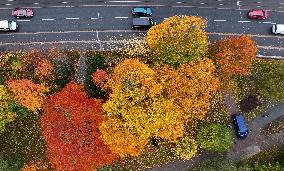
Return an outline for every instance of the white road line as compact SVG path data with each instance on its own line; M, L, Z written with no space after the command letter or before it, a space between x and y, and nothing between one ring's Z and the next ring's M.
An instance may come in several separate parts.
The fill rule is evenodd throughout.
M275 59L284 59L284 56L267 56L259 54L255 55L260 58L264 58Z
M60 3L66 4L69 3L65 1L63 2Z
M216 21L227 21L225 20L213 20Z
M33 4L38 5L40 3L35 2L37 3L33 3Z
M100 18L91 18L91 20L95 20Z
M237 22L243 23L247 22L247 23L252 21L239 21Z
M5 10L10 9L14 9L12 8L0 8L0 9Z
M78 6L85 7L133 7L133 5L129 5L127 4L123 5L125 4L115 5L110 4L104 5L100 5L91 4L87 5L80 5ZM154 5L143 5L143 7L163 7L167 5L158 5L152 4ZM184 6L179 6L182 7Z
M68 20L77 20L81 18L79 18L65 18Z
M73 6L49 6L47 7L58 8L62 8L75 7Z
M56 19L54 19L41 19L44 21L52 21Z
M175 2L178 4L184 3L182 2Z
M8 6L13 5L11 4L4 4Z
M120 19L127 19L129 17L115 17L113 18Z
M18 22L22 22L23 21L24 22L31 21L29 20L17 20Z
M140 1L109 1L109 2L122 3L133 3L142 2Z
M260 23L271 24L275 24L277 23L269 22L262 22Z
M202 5L206 3L201 2L200 4L202 4Z
M21 7L22 8L26 8L39 9L43 7L23 7L25 6Z
M219 9L231 9L229 8L216 8Z
M173 6L171 7L180 8L191 8L195 6ZM201 7L200 6L200 8L201 8Z

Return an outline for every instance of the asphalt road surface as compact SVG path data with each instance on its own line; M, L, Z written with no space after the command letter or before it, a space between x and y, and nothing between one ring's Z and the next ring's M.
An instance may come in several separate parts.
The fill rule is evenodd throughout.
M284 36L278 36L271 34L271 26L275 23L280 23L284 24L284 0L262 1L257 1L253 0L249 1L218 0L183 0L179 1L165 0L129 1L102 1L86 0L82 1L70 0L63 1L51 0L0 0L0 19L15 20L19 23L19 32L15 33L0 33L0 50L24 49L37 47L41 48L58 47L69 48L90 49L94 48L102 50L107 50L111 47L115 46L117 40L135 37L144 38L146 31L135 31L131 30L132 23L131 8L134 6L150 6L153 10L153 18L160 24L164 19L174 15L196 15L208 20L208 25L206 29L210 41L218 40L225 36L232 35L250 34L257 43L259 48L258 55L261 56L284 57ZM33 8L35 15L32 19L16 19L11 16L11 10L17 6ZM260 8L269 9L270 15L267 20L251 20L246 17L247 9Z

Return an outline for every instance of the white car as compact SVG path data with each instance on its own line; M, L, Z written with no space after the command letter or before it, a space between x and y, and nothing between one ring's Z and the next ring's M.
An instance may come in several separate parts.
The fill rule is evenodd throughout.
M18 30L18 25L15 21L1 20L0 21L0 31L14 31Z
M284 34L284 24L276 24L272 26L272 33L277 34Z

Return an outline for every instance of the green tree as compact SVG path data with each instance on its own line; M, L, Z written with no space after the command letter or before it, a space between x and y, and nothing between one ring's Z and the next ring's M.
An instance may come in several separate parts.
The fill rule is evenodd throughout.
M214 123L212 124L206 124L202 126L200 130L197 134L197 137L200 147L205 150L212 151L221 152L225 151L229 149L233 142L233 138L232 135L231 130L224 125L222 125L218 123Z
M174 150L175 154L181 158L184 159L188 160L195 156L196 155L198 146L194 139L187 137L185 137L181 139L178 143Z
M168 64L174 67L176 67L189 61L197 59L205 55L207 48L207 36L204 30L206 26L206 21L200 17L192 16L186 16L182 15L180 16L174 16L169 18L165 20L160 24L154 26L147 32L146 41L153 53L153 62L160 64Z

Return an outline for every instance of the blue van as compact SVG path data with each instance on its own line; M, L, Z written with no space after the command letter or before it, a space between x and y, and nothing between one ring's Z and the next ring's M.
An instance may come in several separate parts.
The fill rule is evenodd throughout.
M235 114L233 115L232 116L233 122L237 137L237 138L244 139L247 137L249 130L246 124L244 116L241 114Z

